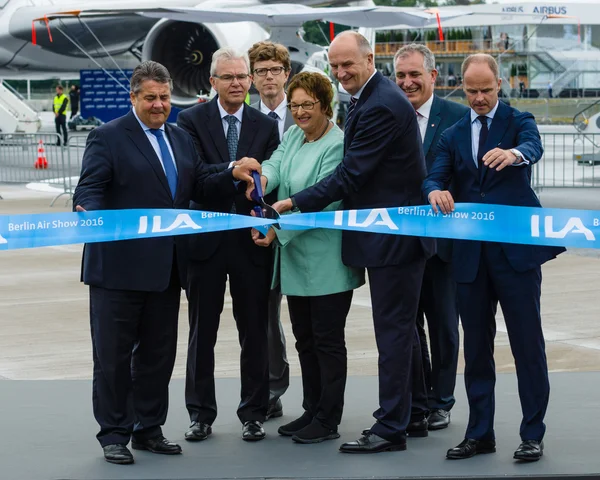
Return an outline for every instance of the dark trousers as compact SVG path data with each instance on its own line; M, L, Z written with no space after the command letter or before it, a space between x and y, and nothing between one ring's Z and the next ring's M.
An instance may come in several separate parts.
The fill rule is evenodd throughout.
M520 429L521 440L541 440L545 432L544 418L549 400L549 382L544 340L540 316L541 267L517 273L508 262L500 246L494 243L483 243L478 273L474 283L458 283L459 306L464 333L465 381L470 411L466 437L476 439L494 439L494 403L495 365L493 356L496 327L495 318L498 302L502 308L517 372L519 394L523 416Z
M127 444L132 434L139 439L152 438L161 434L161 426L165 423L168 409L168 387L176 356L178 317L181 289L176 274L169 287L164 292L148 292L113 290L90 286L90 312L93 355L93 411L100 428L97 438L102 446L113 444Z
M417 317L417 329L419 333L425 382L428 395L428 405L430 409L438 409L451 410L455 402L454 391L456 380L459 346L459 334L458 327L459 317L456 284L451 275L451 264L443 261L436 255L426 262ZM426 316L431 352L431 360L429 354L427 336L425 329L425 318Z
M73 105L71 111L71 120L74 117L78 114L79 109L78 105Z
M281 303L282 297L280 285L270 291L268 305L268 343L269 365L269 405L275 405L281 396L286 392L289 385L289 364L287 360L286 341L280 318Z
M411 416L411 404L412 384L414 376L412 371L414 352L413 348L418 348L418 359L421 355L416 332L416 317L425 262L422 257L405 264L367 269L369 280L375 334L379 357L378 367L379 377L379 408L373 414L377 421L371 429L374 434L391 441L402 442L405 437L405 431Z
M240 246L241 235L250 235L247 230L227 232L222 243L209 259L202 261L190 260L188 268L189 334L185 392L186 404L191 420L211 424L217 416L217 408L214 375L215 362L214 353L221 313L223 309L227 277L233 304L233 314L238 331L241 350L240 362L241 378L241 399L237 412L239 419L243 422L254 420L264 422L268 406L269 391L268 340L267 330L268 302L271 265L254 265L252 258Z
M308 297L292 296L287 297L291 322L301 367L303 390L303 407L311 416L330 429L336 430L341 421L344 401L344 396L347 374L347 355L344 330L352 299L353 290L329 295Z
M62 129L63 140L63 144L66 145L68 141L68 135L66 123L66 114L60 114L57 116L55 116L55 122L56 134L60 135ZM61 145L60 139L57 140L57 145Z

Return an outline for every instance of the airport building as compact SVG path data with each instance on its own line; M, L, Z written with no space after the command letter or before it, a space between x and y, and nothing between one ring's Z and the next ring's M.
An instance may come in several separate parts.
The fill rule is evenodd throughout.
M440 41L437 25L417 30L401 26L377 30L376 39L376 60L378 68L388 74L393 74L393 56L399 48L412 41L426 44L435 54L439 73L437 89L463 94L456 86L460 84L460 66L466 55L474 53L490 53L499 60L503 82L503 95L509 97L523 97L534 98L551 96L555 98L584 97L600 97L600 2L590 3L523 3L478 5L467 7L442 7L439 11L468 10L474 13L447 19L442 22L444 41Z

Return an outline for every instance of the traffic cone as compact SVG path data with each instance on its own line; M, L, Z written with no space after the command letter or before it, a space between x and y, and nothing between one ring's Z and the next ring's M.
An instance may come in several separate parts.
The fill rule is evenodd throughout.
M34 165L35 169L47 169L48 167L48 162L46 157L45 150L43 142L43 140L39 139L37 159Z

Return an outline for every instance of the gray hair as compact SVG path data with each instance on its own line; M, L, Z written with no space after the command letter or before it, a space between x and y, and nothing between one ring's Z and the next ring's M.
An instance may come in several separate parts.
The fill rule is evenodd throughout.
M491 55L487 54L472 54L467 57L463 62L461 68L461 74L464 80L465 73L470 65L474 63L482 63L487 64L494 75L496 81L499 80L499 69L497 61Z
M131 93L138 94L142 87L142 83L146 81L154 81L158 83L164 84L168 83L171 91L173 90L173 82L169 72L166 67L159 63L154 61L146 61L139 64L134 70L130 83Z
M352 36L355 40L357 44L359 50L362 54L366 55L373 54L373 49L366 37L356 31L351 30L347 30L337 34L336 38L347 36Z
M398 58L403 58L408 56L414 53L418 53L422 54L423 58L423 65L424 69L428 72L432 72L435 68L435 57L431 50L427 47L421 44L412 43L399 49L394 56L393 62L394 66L394 70Z
M219 61L224 60L234 60L241 59L245 62L247 69L247 73L250 74L250 63L249 58L247 52L242 52L230 47L222 47L213 53L210 69L210 74L213 78L216 75L217 65Z

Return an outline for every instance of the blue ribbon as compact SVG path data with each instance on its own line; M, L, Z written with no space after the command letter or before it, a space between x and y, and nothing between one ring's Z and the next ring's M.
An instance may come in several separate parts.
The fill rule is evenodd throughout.
M588 248L600 248L600 211L537 208L476 204L457 204L454 213L446 215L434 213L430 206L404 207L283 215L277 220L230 214L187 210L113 210L72 213L13 215L0 216L0 249L17 249L70 244L114 241L202 233L251 227L263 227L278 223L282 229L301 229L326 228L403 235L540 245Z

